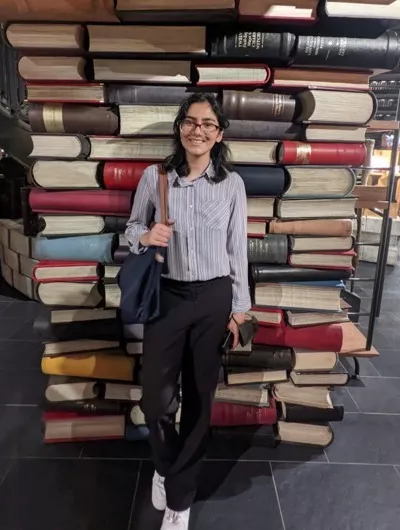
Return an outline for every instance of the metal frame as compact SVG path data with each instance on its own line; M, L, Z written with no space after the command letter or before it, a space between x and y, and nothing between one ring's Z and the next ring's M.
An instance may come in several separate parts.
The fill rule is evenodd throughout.
M374 281L374 287L371 302L371 308L369 313L359 313L358 316L369 316L368 330L366 344L366 350L371 350L373 338L375 328L376 320L380 315L386 269L392 225L393 220L390 215L390 207L394 197L396 181L396 169L399 150L400 138L400 133L399 129L385 129L383 121L382 131L393 131L394 135L390 161L387 197L388 207L384 210L373 209L374 213L378 214L382 219L382 223L376 269L375 274L375 278L351 278L351 291L354 291L355 282L370 281ZM361 209L357 213L357 227L356 242L357 246L363 246L360 242L361 230ZM360 366L357 357L353 357L355 366L353 378L359 378Z

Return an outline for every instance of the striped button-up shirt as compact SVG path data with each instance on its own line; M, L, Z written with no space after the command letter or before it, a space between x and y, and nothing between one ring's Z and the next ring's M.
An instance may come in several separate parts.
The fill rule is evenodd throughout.
M205 281L219 277L231 276L233 288L232 312L246 312L251 306L248 283L247 238L247 208L245 188L241 177L235 172L229 173L226 179L218 183L213 182L214 169L211 163L203 175L191 182L173 171L168 174L168 217L174 221L173 234L168 246L168 278L184 282ZM160 206L158 188L158 170L155 164L145 170L139 184L135 197L130 218L127 224L126 235L131 252L139 254L142 250L139 241L152 221L160 222Z

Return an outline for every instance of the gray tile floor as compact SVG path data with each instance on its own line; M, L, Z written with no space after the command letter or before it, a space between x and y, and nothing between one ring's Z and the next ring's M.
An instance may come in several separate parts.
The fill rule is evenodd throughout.
M258 438L250 441L228 435L212 439L191 518L191 530L237 530L397 530L400 526L400 269L388 268L382 314L377 324L374 344L381 353L380 358L361 361L361 377L347 388L335 391L334 401L345 405L346 413L344 423L334 424L335 443L324 451L302 446L281 446L274 450L263 446L262 430ZM41 441L40 403L46 381L40 370L41 345L32 329L33 320L42 307L23 299L2 283L0 292L0 530L159 530L162 516L152 509L150 502L151 466L146 443L100 442L44 446ZM364 309L368 308L372 285L365 284L357 288ZM360 275L373 275L373 266L363 265ZM366 331L366 319L362 319L361 328Z

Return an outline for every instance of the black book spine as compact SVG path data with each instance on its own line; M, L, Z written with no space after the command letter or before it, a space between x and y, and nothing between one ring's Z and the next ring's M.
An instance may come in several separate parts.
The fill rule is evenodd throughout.
M348 279L351 275L351 271L334 269L330 270L314 269L298 268L287 266L280 266L280 267L272 265L253 264L251 267L251 277L254 283L273 282L285 282L308 281L338 281Z
M289 179L284 167L256 166L240 165L242 166L235 166L235 169L244 182L247 197L269 196L273 197L282 195L287 185Z
M108 401L95 399L97 400L64 401L60 402L53 402L46 400L43 404L43 409L46 411L50 411L71 412L86 415L114 415L124 413L124 407L119 401Z
M250 355L236 354L232 353L225 356L224 361L225 366L231 368L241 368L248 367L252 369L258 368L268 370L290 370L292 367L292 352L290 348L271 348L265 347L263 348L254 348Z
M285 419L287 422L300 423L317 423L338 422L343 420L344 414L344 406L336 406L332 409L323 409L298 405L285 404Z
M105 228L105 232L110 233L124 233L129 218L123 217L111 216L107 216L104 218Z
M247 238L248 258L249 263L258 263L279 264L286 265L288 258L288 239L287 235L268 234L263 239L255 238Z
M244 57L281 60L285 61L289 61L294 51L296 39L295 35L288 33L275 33L256 31L241 31L230 34L222 35L216 35L211 38L211 47L210 52L212 57L225 58L242 58Z
M396 32L389 31L375 39L320 36L299 36L298 38L296 51L294 57L294 65L308 65L330 67L355 68L360 69L365 68L370 69L374 68L387 69L391 69L395 67L398 62L400 54L400 38Z

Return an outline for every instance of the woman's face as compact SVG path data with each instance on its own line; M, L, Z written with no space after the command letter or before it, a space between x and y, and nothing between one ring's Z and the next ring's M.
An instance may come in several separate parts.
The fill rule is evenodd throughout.
M186 117L180 124L180 136L181 142L186 152L194 156L201 156L210 152L215 144L221 142L224 133L220 130L217 118L208 102L199 102L191 105L188 110Z

